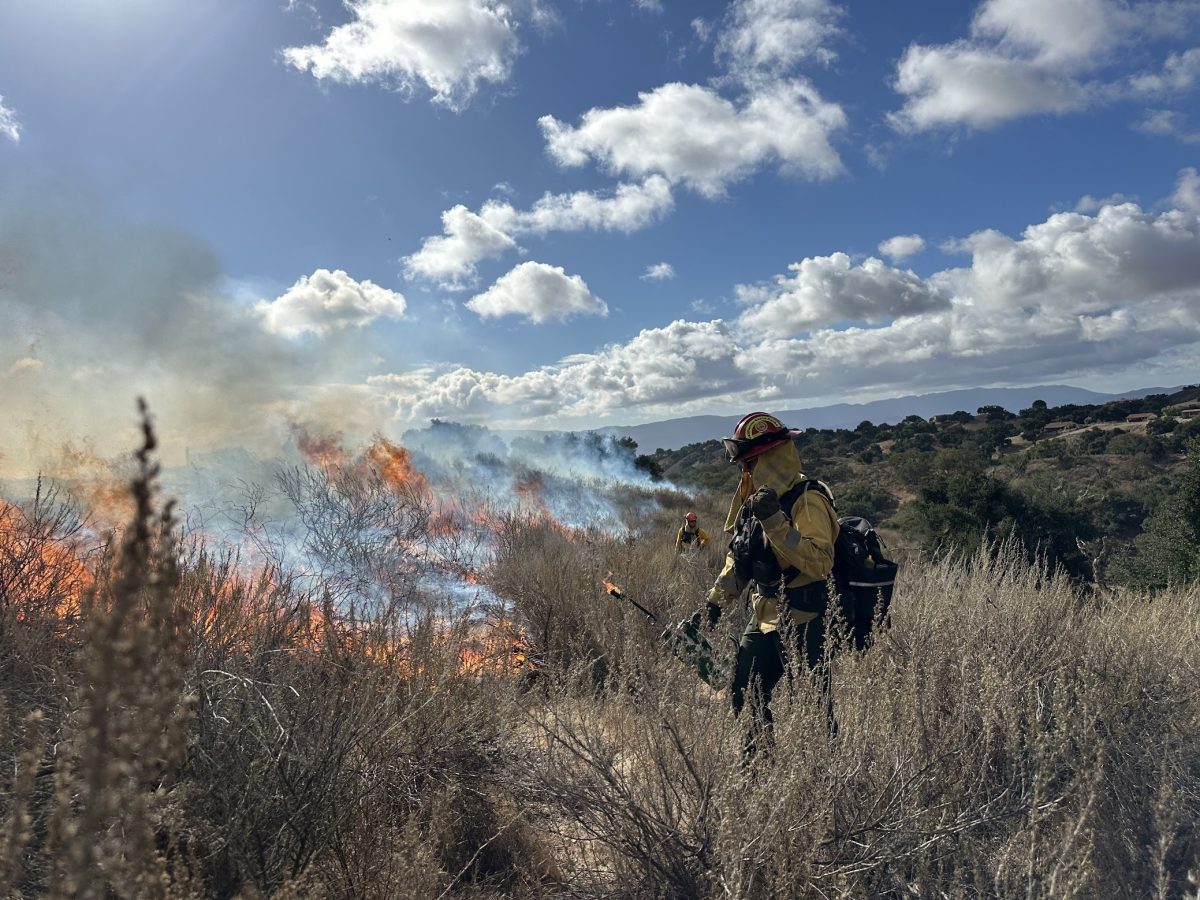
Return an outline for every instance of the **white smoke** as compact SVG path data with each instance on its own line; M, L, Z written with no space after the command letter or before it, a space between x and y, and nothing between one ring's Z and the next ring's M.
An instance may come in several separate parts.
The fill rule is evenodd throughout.
M7 425L0 439L0 476L44 468L64 444L83 444L102 457L130 451L137 443L135 397L146 396L156 417L165 460L178 465L185 451L239 444L268 454L285 441L289 422L302 421L365 436L378 429L388 416L375 391L363 385L373 353L369 331L331 332L318 340L296 341L269 332L251 306L232 297L214 250L195 236L163 226L123 222L96 200L61 185L39 185L36 191L9 193L0 209L0 335L0 415Z
M587 432L505 436L481 426L434 420L428 428L406 431L401 442L412 452L414 463L436 483L446 484L461 495L480 494L502 511L516 513L535 511L540 503L563 526L622 534L629 529L616 497L625 489L649 489L655 485L647 472L636 467L634 450L621 444L613 436Z

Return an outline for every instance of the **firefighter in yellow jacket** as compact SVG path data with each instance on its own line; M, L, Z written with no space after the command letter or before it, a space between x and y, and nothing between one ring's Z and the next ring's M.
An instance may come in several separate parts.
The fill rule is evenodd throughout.
M793 439L800 431L788 429L775 417L759 411L746 415L735 428L733 436L723 441L729 461L742 465L742 475L723 529L733 536L725 565L708 595L707 616L710 625L716 625L723 605L737 601L749 585L752 614L740 642L731 693L735 714L742 710L752 681L757 680L762 693L764 725L771 726L770 695L785 671L787 653L796 652L811 671L822 667L827 599L826 579L832 569L839 527L831 493L823 483L805 478ZM786 617L792 624L793 641L786 647L779 633Z
M689 511L686 515L684 523L677 532L676 545L676 551L681 553L686 549L704 548L710 542L710 534L704 529L699 527L696 512Z

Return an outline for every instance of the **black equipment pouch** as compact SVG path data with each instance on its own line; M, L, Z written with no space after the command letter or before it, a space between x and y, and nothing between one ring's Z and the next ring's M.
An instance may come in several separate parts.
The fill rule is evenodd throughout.
M759 520L744 510L738 527L730 541L728 549L734 560L737 577L742 582L756 581L760 586L779 581L782 572L766 540L764 531Z
M827 583L822 580L798 587L787 587L784 592L788 607L800 611L822 615L826 612L828 601L828 590Z

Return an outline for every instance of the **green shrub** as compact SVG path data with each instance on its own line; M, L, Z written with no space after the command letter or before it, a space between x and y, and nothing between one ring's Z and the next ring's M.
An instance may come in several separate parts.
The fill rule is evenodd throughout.
M862 516L877 525L898 508L898 500L886 489L864 483L850 485L836 493L836 501L840 515Z

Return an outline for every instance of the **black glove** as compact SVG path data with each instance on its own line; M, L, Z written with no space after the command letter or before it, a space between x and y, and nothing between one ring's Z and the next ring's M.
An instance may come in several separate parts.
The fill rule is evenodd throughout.
M747 500L748 507L752 515L760 521L764 521L776 513L781 511L779 500L775 491L768 487L763 487L754 492Z
M708 628L715 628L721 616L722 608L717 603L707 602L705 612Z

